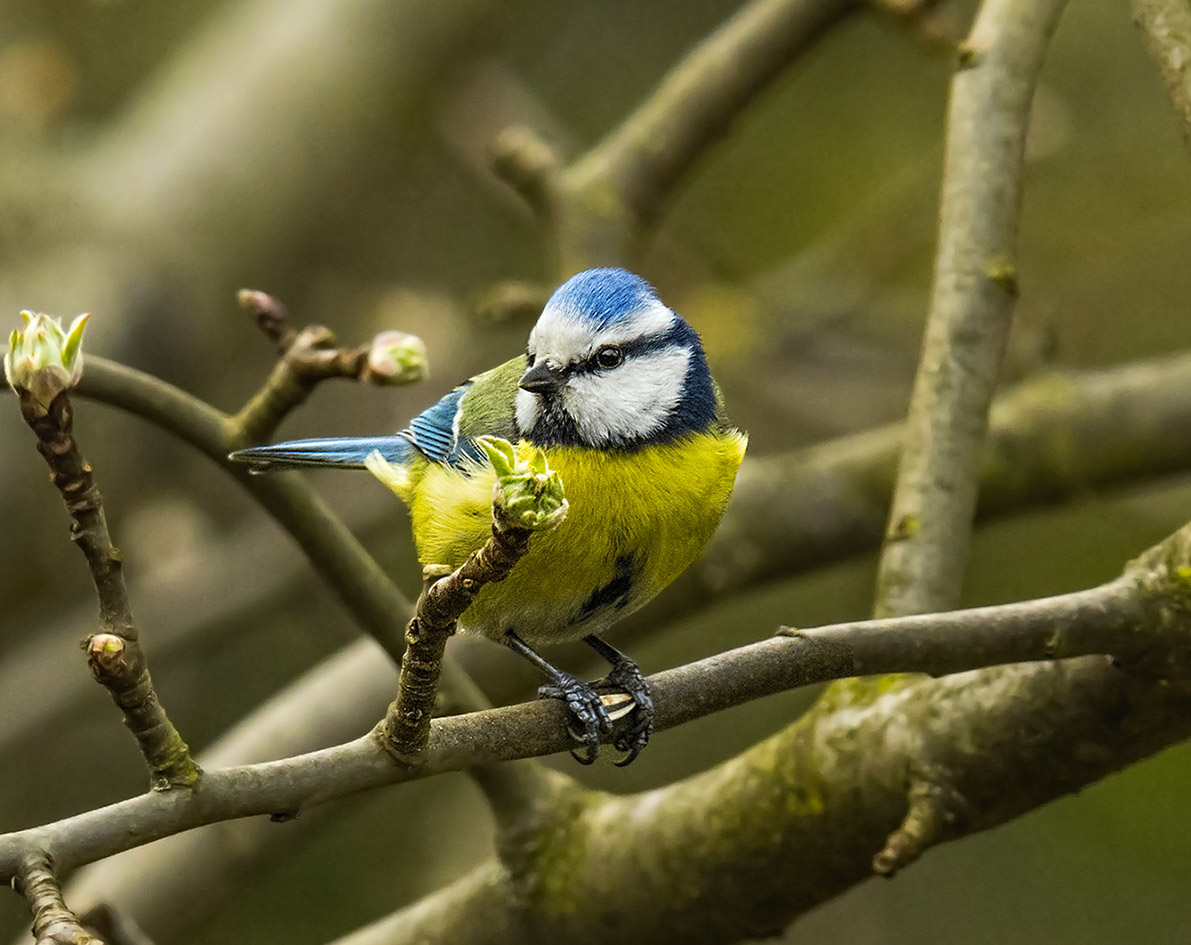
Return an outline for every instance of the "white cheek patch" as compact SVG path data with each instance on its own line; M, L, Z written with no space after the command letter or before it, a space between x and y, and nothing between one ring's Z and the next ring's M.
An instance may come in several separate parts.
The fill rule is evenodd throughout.
M541 401L540 396L520 388L516 393L515 402L515 415L518 428L523 436L528 435L538 421L541 411Z
M675 314L660 301L654 300L605 330L593 333L591 326L584 318L566 310L547 308L541 316L531 335L530 346L538 359L546 358L562 365L585 359L588 354L604 344L620 344L630 340L663 333L674 324Z
M661 430L680 399L691 355L690 348L673 347L631 358L618 368L602 373L579 374L571 378L563 393L563 407L574 421L582 440L595 446L629 442L647 437Z

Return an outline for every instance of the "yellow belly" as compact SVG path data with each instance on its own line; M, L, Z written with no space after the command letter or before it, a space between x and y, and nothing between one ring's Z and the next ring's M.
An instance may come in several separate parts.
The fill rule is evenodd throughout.
M554 532L533 537L529 551L505 581L485 587L462 618L464 629L498 638L512 628L529 643L555 642L603 632L612 623L648 602L695 559L713 533L727 503L746 444L745 436L735 432L725 435L695 434L669 444L647 447L631 453L603 453L578 447L554 447L547 451L549 463L560 474L570 505L568 517ZM426 463L410 471L412 527L421 562L459 566L489 535L494 474L490 466L467 475L460 470Z

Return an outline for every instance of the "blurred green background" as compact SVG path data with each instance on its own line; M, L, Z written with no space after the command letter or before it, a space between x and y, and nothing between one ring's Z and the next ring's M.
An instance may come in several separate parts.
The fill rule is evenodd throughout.
M282 297L298 322L323 321L351 344L389 326L419 333L430 345L433 379L412 389L379 390L327 384L280 432L288 436L389 431L461 379L522 349L528 321L493 324L473 314L475 300L498 280L552 281L547 242L537 223L487 168L488 143L503 126L526 122L575 155L616 125L681 55L740 5L728 0L369 2L365 0L0 0L0 311L94 312L87 349L144 368L233 411L266 375L272 351L233 304L242 285ZM684 182L638 267L705 336L716 375L757 456L895 419L905 410L929 287L949 62L892 19L858 13L789 68ZM1183 349L1189 338L1191 171L1176 120L1124 4L1071 4L1048 57L1035 107L1020 246L1022 294L1005 379L1049 367L1091 368ZM104 492L161 696L189 741L200 750L269 695L356 635L329 592L308 580L283 534L208 462L140 421L83 402L76 429ZM995 832L939 848L894 882L870 882L794 924L788 941L876 945L916 943L1187 941L1190 750L1183 746ZM32 825L141 791L144 768L74 646L94 620L90 587L28 432L13 409L0 410L0 700L0 830ZM483 802L466 779L456 776L353 799L226 901L217 914L159 942L323 942L432 889L490 852ZM971 603L1006 601L1088 586L1191 517L1191 482L1173 476L996 522L978 532L967 595ZM871 605L873 558L828 567L732 600L636 642L632 652L649 672L768 635L778 623L813 624L863 616ZM632 769L563 767L599 788L625 792L665 783L724 759L789 720L813 695L794 692L664 733ZM407 561L404 516L376 484L348 475L318 477L319 487L385 559ZM22 901L0 897L0 933L16 936L28 919ZM413 808L443 825L430 844L408 822ZM502 673L524 671L491 647ZM962 29L973 9L948 8Z

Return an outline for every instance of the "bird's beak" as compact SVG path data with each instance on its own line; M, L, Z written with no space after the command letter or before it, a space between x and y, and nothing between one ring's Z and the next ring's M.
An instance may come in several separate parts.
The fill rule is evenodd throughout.
M519 387L527 391L539 394L558 392L566 383L565 367L552 366L547 360L542 360L526 371L520 380Z

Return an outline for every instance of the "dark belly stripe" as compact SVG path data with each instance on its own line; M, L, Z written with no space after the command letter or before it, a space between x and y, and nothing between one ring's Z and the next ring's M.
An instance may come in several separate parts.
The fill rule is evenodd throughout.
M625 606L632 588L634 573L634 555L628 554L616 558L614 576L610 581L594 590L585 601L579 613L571 622L578 623L588 619L599 609L609 606L615 606L619 609Z

